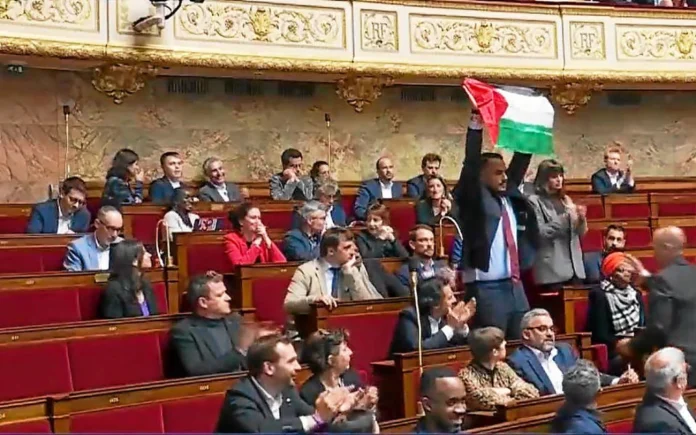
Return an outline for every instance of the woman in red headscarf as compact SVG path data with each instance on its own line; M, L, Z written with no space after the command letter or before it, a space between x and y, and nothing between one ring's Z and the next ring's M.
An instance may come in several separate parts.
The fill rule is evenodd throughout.
M605 278L600 282L599 287L592 290L589 294L589 303L587 324L592 334L592 344L605 344L609 351L609 374L621 375L625 371L627 364L615 351L616 342L621 339L634 336L636 328L645 326L645 314L642 294L631 285L633 270L624 253L614 252L604 258L601 268L602 274Z

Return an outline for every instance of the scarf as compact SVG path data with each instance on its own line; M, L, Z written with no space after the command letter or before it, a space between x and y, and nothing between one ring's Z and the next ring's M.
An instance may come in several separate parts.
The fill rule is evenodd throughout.
M640 307L636 290L629 286L624 289L619 289L613 285L610 281L605 279L600 284L601 290L605 292L609 305L615 332L618 335L632 334L634 330L638 325L640 318Z

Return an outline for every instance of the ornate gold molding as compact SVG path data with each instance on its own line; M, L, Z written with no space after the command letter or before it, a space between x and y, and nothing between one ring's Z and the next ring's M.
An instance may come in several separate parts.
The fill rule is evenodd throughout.
M694 45L696 41L696 34L691 27L677 26L652 26L616 25L618 52L616 57L620 60L640 60L655 61L694 60Z
M121 104L126 97L132 95L142 89L147 81L156 75L157 69L151 65L147 64L132 65L124 64L111 64L94 68L92 83L95 89L100 92L105 94L113 99L115 104Z
M393 78L389 77L358 77L353 76L338 80L336 94L353 107L356 112L361 113L364 109L364 107L370 104L380 97L382 93L383 87L393 85Z
M589 101L593 92L601 90L602 86L598 84L588 83L562 83L552 85L550 92L551 97L553 101L564 109L568 115L573 115L580 107L584 107Z
M95 7L92 0L0 0L0 21L27 22L41 24L51 24L66 25L66 27L70 27L83 24L93 18L93 11Z

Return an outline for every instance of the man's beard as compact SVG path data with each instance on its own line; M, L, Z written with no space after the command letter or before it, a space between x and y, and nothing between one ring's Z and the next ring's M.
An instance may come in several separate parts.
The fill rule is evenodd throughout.
M624 252L625 250L625 248L618 247L614 246L610 246L609 248L605 248L604 253L605 258L607 255L617 252Z

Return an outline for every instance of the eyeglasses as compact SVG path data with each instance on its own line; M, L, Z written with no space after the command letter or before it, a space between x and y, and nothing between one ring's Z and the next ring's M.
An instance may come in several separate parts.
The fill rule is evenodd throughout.
M556 327L553 325L549 326L545 325L539 325L541 326L532 327L528 327L524 329L530 330L534 330L544 334L550 331L555 334L557 331Z
M80 206L85 204L86 202L86 200L79 198L75 198L68 195L66 197L70 203L76 205Z
M98 219L95 222L99 224L103 227L109 231L114 232L120 232L123 230L123 226L119 227L108 225L107 225Z

